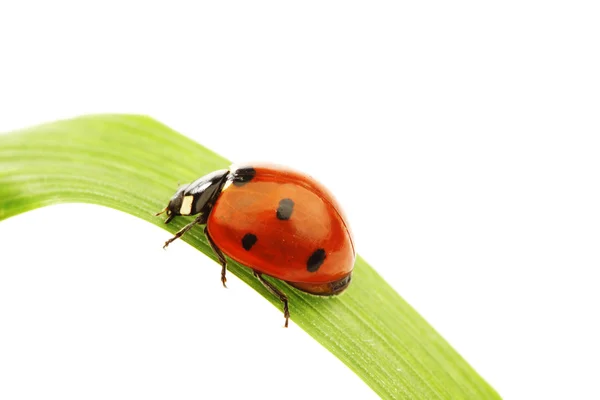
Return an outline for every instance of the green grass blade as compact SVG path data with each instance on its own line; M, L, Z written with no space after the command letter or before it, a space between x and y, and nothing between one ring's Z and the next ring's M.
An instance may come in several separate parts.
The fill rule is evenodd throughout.
M166 226L153 214L164 207L174 190L173 183L191 181L200 175L229 165L229 161L182 135L148 117L127 115L95 115L51 123L15 132L0 135L0 220L37 208L59 203L80 202L99 204L126 212L173 232L182 227L186 221L176 221ZM292 320L346 364L382 398L439 399L499 399L498 395L438 333L413 309L359 256L356 264L352 286L341 297L326 299L306 295L279 282L275 282L276 286L285 290L289 297ZM280 303L257 282L248 269L232 262L229 270L280 309ZM216 261L200 228L194 229L182 239Z

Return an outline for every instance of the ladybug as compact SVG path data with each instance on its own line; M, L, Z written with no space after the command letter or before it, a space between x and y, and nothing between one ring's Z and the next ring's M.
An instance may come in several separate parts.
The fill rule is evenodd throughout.
M274 295L282 301L286 328L290 317L287 296L266 280L264 275L281 280L300 291L319 296L331 296L341 294L350 284L356 255L353 237L346 217L334 197L322 184L305 174L281 165L256 164L233 164L230 168L214 171L181 188L173 195L168 204L156 217L166 212L165 224L178 216L198 215L164 244L164 248L187 232L196 225L204 225L204 232L222 267L221 281L226 288L227 257L253 270L255 277Z

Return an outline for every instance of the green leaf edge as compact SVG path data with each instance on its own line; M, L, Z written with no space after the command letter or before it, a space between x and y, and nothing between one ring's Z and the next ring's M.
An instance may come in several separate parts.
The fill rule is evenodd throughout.
M173 233L187 223L183 219L167 225L153 214L163 208L179 182L188 182L210 171L228 166L230 161L148 116L121 114L97 114L56 121L0 135L0 221L27 211L55 204L79 202L105 206L131 214ZM498 393L362 258L358 255L352 284L346 292L335 298L324 298L307 295L276 280L270 280L289 296L292 320L351 369L383 399L500 399ZM252 276L251 270L230 261L228 270L258 292L280 310L282 305ZM194 228L182 239L212 259L216 260L201 230ZM274 329L281 323L283 319L274 321Z

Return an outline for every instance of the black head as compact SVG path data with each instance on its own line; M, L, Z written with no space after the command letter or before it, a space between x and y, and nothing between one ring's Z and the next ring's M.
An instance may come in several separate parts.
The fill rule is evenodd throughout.
M199 214L208 215L229 175L229 170L218 170L202 177L190 184L182 186L172 197L166 208L156 214L158 216L166 211L167 217L164 223L168 223L176 216L187 216Z

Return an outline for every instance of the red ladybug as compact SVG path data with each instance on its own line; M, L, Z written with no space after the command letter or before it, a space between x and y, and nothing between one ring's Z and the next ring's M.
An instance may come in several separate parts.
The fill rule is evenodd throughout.
M286 167L267 164L238 164L226 169L213 172L178 190L163 210L155 215L167 213L166 224L176 216L198 215L195 219L183 228L164 244L165 248L197 224L205 225L204 232L222 267L221 279L225 287L227 263L226 256L252 269L254 274L267 289L282 301L286 328L289 320L288 301L286 296L263 278L263 274L279 279L300 290L314 295L329 296L341 293L349 286L356 256L352 235L346 218L337 202L327 189L309 176Z

